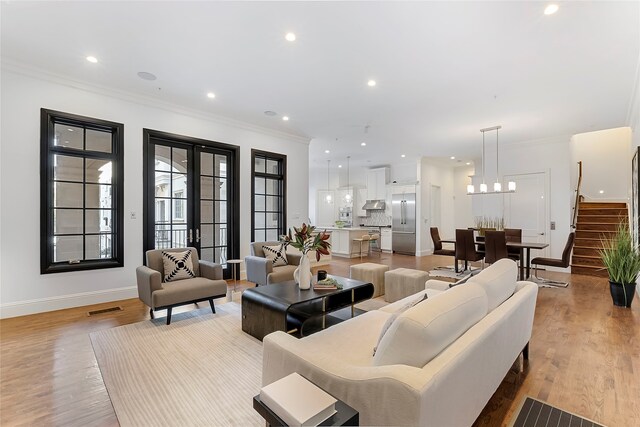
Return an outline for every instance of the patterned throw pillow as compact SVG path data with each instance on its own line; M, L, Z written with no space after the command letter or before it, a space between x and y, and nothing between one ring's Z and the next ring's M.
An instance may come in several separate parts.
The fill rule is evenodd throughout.
M191 257L191 251L189 250L182 252L162 252L163 264L165 276L164 277L164 282L169 282L184 279L188 279L196 277L194 272L193 263Z
M262 247L266 258L272 261L272 267L284 266L288 265L288 262L286 253L286 249L284 245L272 246L266 246L266 245Z

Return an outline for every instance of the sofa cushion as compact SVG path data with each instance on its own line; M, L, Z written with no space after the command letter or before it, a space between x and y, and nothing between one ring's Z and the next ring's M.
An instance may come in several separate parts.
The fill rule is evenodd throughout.
M275 267L288 265L286 250L286 248L283 244L271 246L265 245L264 244L263 249L266 258L272 262L272 266Z
M516 263L512 260L505 258L496 262L490 267L469 279L465 285L459 287L463 287L469 284L474 283L484 288L488 298L489 311L493 310L501 304L513 294L515 289L518 271Z
M211 297L223 295L226 293L227 287L225 280L211 280L204 278L197 277L192 279L180 280L162 284L162 288L153 292L152 297L153 307L156 308L178 304L184 302L205 299Z
M285 282L293 279L294 270L298 267L294 265L285 265L287 266L274 267L272 273L268 274L267 279L268 284Z
M467 284L441 293L411 308L399 316L382 339L373 359L373 365L386 365L402 364L421 368L425 365L486 315L488 305L486 292L479 285Z
M426 289L425 291L421 291L390 304L383 306L377 310L382 311L389 313L394 313L406 306L409 302L413 301L418 302L422 300L426 294L428 298L432 298L437 295L444 291L437 289Z
M428 295L425 291L422 299L414 299L410 301L393 313L385 323L382 328L376 346L373 350L373 355L375 355L378 346L380 342L395 320L403 313L409 309L422 302L428 299Z
M191 250L187 250L182 252L162 252L163 267L164 273L164 282L168 282L185 279L190 279L196 277L191 256Z

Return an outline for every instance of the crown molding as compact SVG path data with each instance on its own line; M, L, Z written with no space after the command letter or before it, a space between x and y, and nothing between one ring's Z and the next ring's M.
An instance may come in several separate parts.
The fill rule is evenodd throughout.
M170 112L188 116L194 118L245 130L261 133L267 135L285 139L306 145L310 144L311 138L281 131L257 125L204 111L183 106L151 97L132 93L108 87L74 79L38 68L10 59L2 58L0 65L2 72L11 72L21 75L90 92L149 107L162 109Z

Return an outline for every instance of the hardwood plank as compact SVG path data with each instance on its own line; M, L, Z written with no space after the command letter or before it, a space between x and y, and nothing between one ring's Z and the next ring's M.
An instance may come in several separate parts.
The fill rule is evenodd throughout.
M610 299L607 279L547 271L542 274L549 278L571 282L567 289L540 289L530 348L530 357L521 374L510 372L489 401L474 426L501 426L509 421L526 394L545 401L550 404L609 426L640 426L640 357L640 299L636 299L631 309L614 307ZM90 332L149 319L148 309L139 301L132 299L16 318L0 320L0 356L2 363L0 374L0 422L1 426L28 425L114 426L118 425L88 338ZM382 263L395 268L403 267L429 270L436 266L452 265L452 257L438 256L417 257L383 254L366 258L362 261ZM334 259L329 267L320 267L332 274L349 276L349 265L360 263L359 259ZM125 310L91 317L85 316L88 310L107 308L118 304ZM240 288L254 287L250 282L238 282ZM175 311L191 310L195 306L185 306Z

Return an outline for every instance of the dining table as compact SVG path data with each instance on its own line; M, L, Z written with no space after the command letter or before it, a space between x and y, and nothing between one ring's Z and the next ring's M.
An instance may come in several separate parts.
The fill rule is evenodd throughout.
M531 249L542 250L548 247L549 243L529 242L516 242L508 241L506 244L508 248L514 248L519 250L520 252L519 280L526 280L530 275L531 266L530 262L531 258ZM441 243L449 243L455 246L456 240L451 238L441 239ZM480 239L475 242L479 244L484 244L484 240Z

